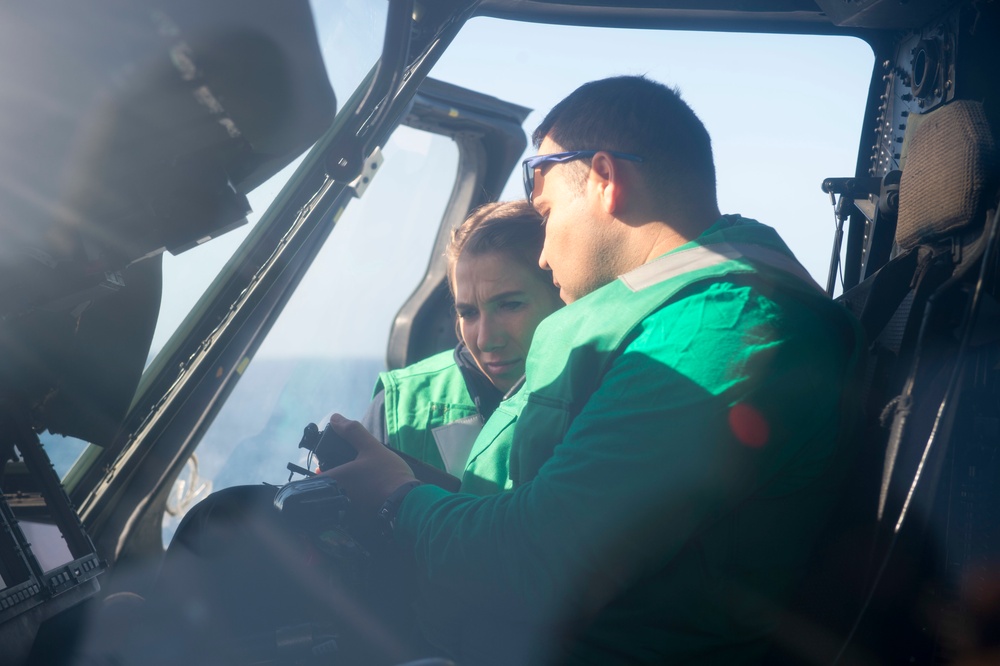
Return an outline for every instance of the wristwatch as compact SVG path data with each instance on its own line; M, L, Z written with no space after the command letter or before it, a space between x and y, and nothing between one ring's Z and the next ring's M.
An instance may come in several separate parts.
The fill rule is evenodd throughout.
M404 484L395 490L385 501L378 511L378 518L382 536L388 541L392 541L397 515L403 501L407 494L416 487L423 484L418 479Z

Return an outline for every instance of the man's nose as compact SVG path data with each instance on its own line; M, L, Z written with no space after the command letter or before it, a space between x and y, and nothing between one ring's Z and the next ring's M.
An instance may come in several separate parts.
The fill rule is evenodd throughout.
M547 261L544 244L543 245L541 252L539 256L538 263L539 267L543 270L552 270Z

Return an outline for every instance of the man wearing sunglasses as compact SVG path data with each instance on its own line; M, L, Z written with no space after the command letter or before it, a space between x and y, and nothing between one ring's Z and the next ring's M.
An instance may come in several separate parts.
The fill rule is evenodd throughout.
M835 497L849 451L843 442L852 413L846 398L862 348L856 322L822 293L772 229L739 216L718 214L710 139L699 119L674 91L641 77L620 77L585 84L553 109L533 135L539 154L524 161L525 192L545 221L545 241L539 264L549 269L568 306L543 321L533 339L522 389L499 406L474 445L465 476L508 477L514 489L484 498L414 483L412 476L356 424L335 416L330 422L360 450L357 460L331 472L360 511L380 511L399 547L413 555L421 588L422 624L429 639L465 663L754 663L762 658L788 592Z

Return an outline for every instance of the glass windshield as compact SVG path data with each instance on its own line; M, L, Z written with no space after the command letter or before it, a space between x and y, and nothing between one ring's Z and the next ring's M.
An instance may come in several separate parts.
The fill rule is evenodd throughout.
M247 216L247 224L175 256L167 252L163 257L163 288L160 309L147 363L161 350L190 310L251 231L302 161L300 156L289 165L247 195L253 211ZM327 73L340 107L344 104L369 72L381 54L388 3L363 0L311 0L314 22ZM78 439L42 433L41 439L59 476L64 477L88 444Z
M166 254L163 262L164 284L161 308L151 348L151 358L161 348L193 305L246 237L297 167L298 159L248 195L253 210L246 225L178 256ZM381 51L388 3L362 0L311 0L316 28L327 71L339 106L348 99L377 60Z
M207 433L171 493L164 522L164 543L168 541L182 514L209 491L249 482L281 484L288 480L287 462L306 465L305 452L296 447L308 422L324 423L333 410L358 419L368 405L377 374L385 368L385 352L391 324L400 307L422 279L457 172L458 148L450 139L403 126L395 132L382 152L385 160L363 197L348 207Z
M723 33L598 28L522 23L479 17L466 24L431 73L436 78L535 109L523 125L530 134L554 105L584 82L611 76L640 74L678 89L705 125L712 139L717 175L719 206L723 213L740 213L776 228L814 278L825 286L835 228L833 208L820 187L826 177L853 175L874 58L870 45L857 38L801 35ZM511 178L500 199L524 196L519 169ZM558 48L538 48L545 44L558 44Z
M830 173L852 173L857 133L862 116L873 54L859 40L767 35L716 35L537 26L477 19L464 30L433 71L434 77L537 109L524 124L529 131L559 98L588 79L645 68L651 77L681 86L715 136L721 202L727 212L745 212L779 226L818 280L825 274L832 235L831 210L818 185ZM282 483L289 478L285 463L306 464L296 445L308 422L322 423L332 410L357 419L366 410L376 373L383 369L387 337L395 312L420 279L456 171L454 146L445 139L404 127L397 130L384 151L386 162L362 200L351 204L293 298L202 441L194 459L175 486L164 522L165 542L185 509L210 491L241 483ZM661 56L602 64L606 71L589 68L585 48L546 56L556 76L528 80L515 76L485 77L529 56L510 37L514 29L535 35L556 33L561 44L586 44L590 37L607 36L656 49ZM837 74L842 84L834 88L810 75L810 69L832 59L851 63ZM521 197L520 170L514 171L501 199ZM737 64L721 55L723 42L743 55ZM734 72L746 82L723 88L705 82L731 79ZM823 130L808 131L819 121Z

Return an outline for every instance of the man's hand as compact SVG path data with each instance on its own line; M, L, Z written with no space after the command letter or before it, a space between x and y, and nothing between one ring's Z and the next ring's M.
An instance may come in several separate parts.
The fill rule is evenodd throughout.
M333 414L330 419L330 426L358 452L354 460L321 473L335 479L351 501L351 509L361 515L375 515L389 496L402 485L416 480L406 462L373 437L359 422L347 419L339 414Z

